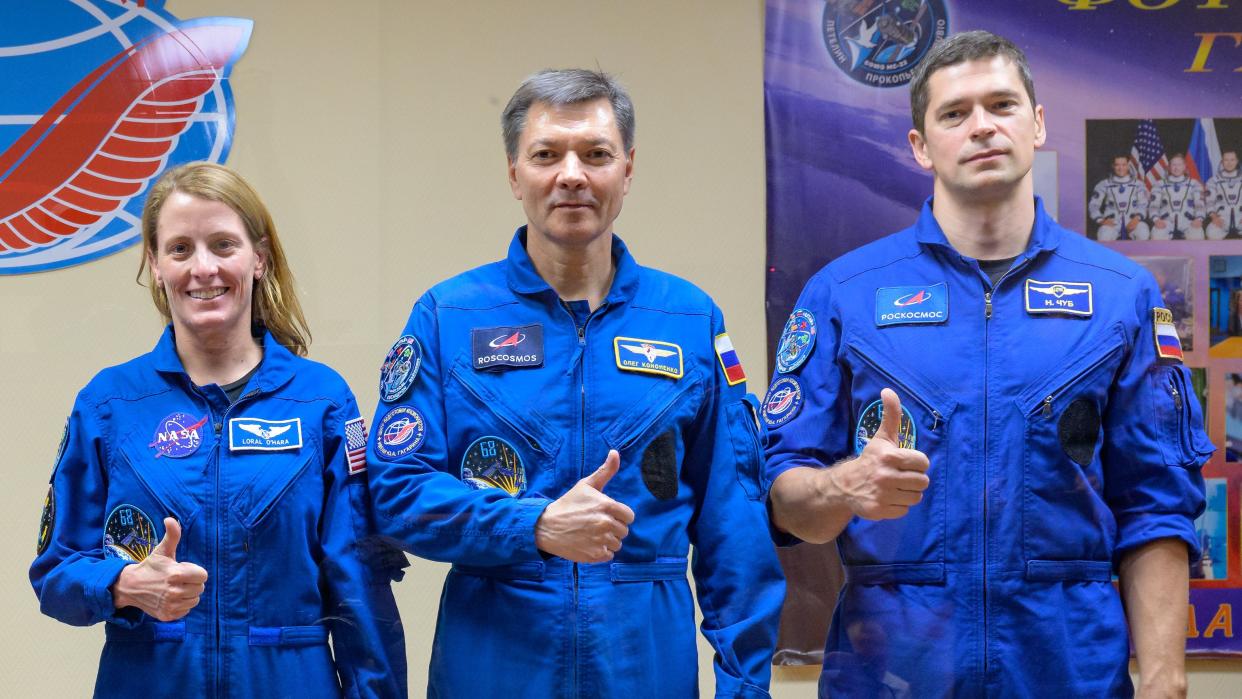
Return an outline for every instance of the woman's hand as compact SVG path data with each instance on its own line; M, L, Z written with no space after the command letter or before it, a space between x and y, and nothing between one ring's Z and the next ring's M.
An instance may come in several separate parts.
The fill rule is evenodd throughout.
M112 587L114 604L117 609L132 606L161 621L172 621L183 617L198 604L208 576L206 570L195 564L176 561L176 549L181 536L181 529L177 520L171 517L164 520L165 536L144 560L139 563L125 566Z

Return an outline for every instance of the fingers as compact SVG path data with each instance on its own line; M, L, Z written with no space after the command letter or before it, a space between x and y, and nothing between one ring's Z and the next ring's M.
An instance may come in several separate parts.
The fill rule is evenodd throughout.
M881 439L894 444L899 444L902 413L900 399L894 391L885 387L881 392L882 408L881 423L873 439Z
M176 551L181 535L181 529L178 521L171 517L164 518L165 535L151 553L161 555L176 561Z
M602 508L604 512L617 521L624 525L632 524L635 518L633 510L623 503L613 500L609 498Z
M615 450L610 450L603 464L594 472L581 480L597 490L602 491L607 484L619 469L620 463L620 458L619 453Z

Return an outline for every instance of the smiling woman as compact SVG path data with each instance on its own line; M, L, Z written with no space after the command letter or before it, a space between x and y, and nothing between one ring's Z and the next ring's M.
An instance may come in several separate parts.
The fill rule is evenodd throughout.
M171 169L152 189L142 214L143 256L139 271L168 327L152 352L100 373L81 391L69 418L42 518L38 550L30 575L43 612L73 626L108 622L94 696L224 696L404 697L406 673L402 629L389 584L406 562L403 555L371 537L365 462L366 428L350 389L334 370L303 358L310 338L272 218L254 190L236 172L208 162Z

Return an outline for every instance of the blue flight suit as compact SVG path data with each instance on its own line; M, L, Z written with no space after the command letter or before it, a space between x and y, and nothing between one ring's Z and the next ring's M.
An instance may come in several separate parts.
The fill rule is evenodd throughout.
M592 313L583 301L564 303L537 272L525 249L525 227L512 240L507 259L474 269L437 285L419 299L381 374L381 393L368 458L378 528L421 557L454 563L443 589L429 676L429 696L573 698L693 697L698 693L693 601L686 577L686 553L694 545L692 565L706 638L715 649L716 697L766 697L784 583L765 518L760 426L731 351L718 356L713 343L728 342L721 313L706 294L679 278L637 265L620 239L613 237L614 282L603 304ZM635 520L613 562L578 565L536 550L534 528L545 507L603 464L609 448L621 452L621 468L602 492L634 509Z
M233 405L219 386L195 387L181 365L170 325L152 352L97 374L76 398L52 480L37 556L29 573L43 613L74 626L108 622L95 692L98 697L406 697L406 668L402 630L390 584L406 563L404 555L370 535L365 465L365 427L351 391L338 374L321 364L294 356L265 332L263 361ZM174 516L183 528L176 559L201 565L209 575L200 603L179 621L159 622L134 607L114 608L110 589L124 566L144 558L164 536L163 519Z
M975 261L952 248L926 202L917 225L843 255L810 278L795 307L814 316L814 339L788 340L773 386L787 378L799 385L804 403L792 409L769 394L764 418L781 424L770 430L766 471L769 480L796 466L828 467L859 452L882 418L878 403L882 387L895 389L903 406L902 441L928 455L930 487L903 518L878 522L854 517L836 541L847 574L827 641L820 693L853 697L858 667L908 683L912 697L1130 696L1127 625L1112 574L1125 552L1164 537L1183 540L1194 557L1199 552L1193 522L1205 506L1200 468L1212 453L1189 375L1161 318L1159 289L1149 273L1136 263L1053 223L1036 197L1036 218L1027 249L994 286Z

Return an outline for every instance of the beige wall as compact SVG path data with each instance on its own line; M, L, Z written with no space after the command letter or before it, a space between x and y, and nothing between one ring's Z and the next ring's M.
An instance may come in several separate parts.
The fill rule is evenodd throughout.
M522 211L508 191L498 127L499 110L522 76L542 67L600 66L621 76L633 93L638 113L636 177L617 227L641 262L688 277L711 293L726 313L732 337L752 376L763 377L765 362L763 330L764 191L761 0L501 1L459 3L382 0L168 0L169 9L180 18L227 14L256 20L249 50L232 75L239 127L229 163L248 175L277 216L315 335L312 356L337 368L352 385L366 414L375 406L377 365L420 292L455 272L501 256ZM40 616L25 576L54 450L74 394L98 369L148 350L161 329L145 290L132 283L138 252L134 250L62 271L0 279L0 386L0 428L12 478L0 494L0 559L12 562L0 576L0 617L12 620L0 644L0 685L8 696L87 696L92 685L103 629L74 629ZM412 690L422 695L443 565L416 561L397 591L406 625ZM1199 663L1192 677L1192 697L1233 697L1241 673ZM772 693L777 697L814 696L814 673L783 672ZM711 696L710 650L701 642L701 686Z

